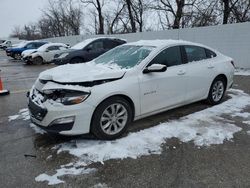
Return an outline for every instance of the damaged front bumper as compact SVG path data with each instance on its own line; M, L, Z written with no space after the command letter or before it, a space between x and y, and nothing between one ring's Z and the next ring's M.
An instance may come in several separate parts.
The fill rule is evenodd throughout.
M27 94L28 98L28 107L32 123L33 123L47 132L53 133L57 133L63 135L77 135L89 133L90 130L91 118L94 111L94 107L84 102L76 105L70 105L68 106L52 102L48 100L44 101L43 102L42 97L38 97L37 90L35 89L31 89L30 93Z

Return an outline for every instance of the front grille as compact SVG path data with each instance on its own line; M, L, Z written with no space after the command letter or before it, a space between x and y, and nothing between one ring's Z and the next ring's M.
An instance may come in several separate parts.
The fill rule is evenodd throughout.
M43 108L32 101L30 97L29 100L28 107L32 117L40 121L42 121L46 115L47 113L47 109Z

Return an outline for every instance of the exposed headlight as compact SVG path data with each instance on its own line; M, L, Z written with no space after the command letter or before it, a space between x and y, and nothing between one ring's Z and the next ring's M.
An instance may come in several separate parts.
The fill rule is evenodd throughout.
M90 93L80 91L66 90L45 90L44 92L47 96L48 99L51 99L59 103L61 103L65 105L72 105L81 103L85 100L86 100Z
M62 54L57 58L64 58L70 53L64 53Z
M67 105L71 105L78 104L84 101L88 96L89 95L83 95L81 96L71 97L67 97L59 99L62 104Z

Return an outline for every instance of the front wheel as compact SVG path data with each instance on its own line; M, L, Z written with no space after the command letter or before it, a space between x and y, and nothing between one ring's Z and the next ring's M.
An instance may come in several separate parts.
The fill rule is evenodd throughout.
M15 53L14 56L15 61L16 60L20 60L21 58L21 54L19 53Z
M120 97L113 97L111 98L106 100L99 105L95 111L92 119L91 126L91 131L97 138L101 139L110 140L115 139L121 136L126 130L128 125L132 120L132 110L130 104L124 99Z
M80 58L81 57L77 57L75 58L74 58L70 60L70 64L75 64L84 62L84 59Z
M225 93L226 88L226 84L224 78L220 77L219 77L215 79L212 84L210 88L209 94L207 100L209 104L215 105L220 103L223 98L223 97Z
M33 59L33 63L37 65L39 65L43 64L43 60L42 57L38 57L40 56L36 57Z

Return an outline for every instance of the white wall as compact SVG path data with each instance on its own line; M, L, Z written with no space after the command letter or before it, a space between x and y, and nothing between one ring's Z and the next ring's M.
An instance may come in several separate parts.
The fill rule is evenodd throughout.
M201 43L214 48L231 57L234 58L236 66L242 68L250 68L250 21L245 23L232 24L224 25L214 26L195 28L191 28L175 30L157 31L152 32L132 33L129 34L111 35L125 39L129 42L131 42L143 39L181 39ZM74 36L51 38L45 40L53 42L60 42L67 43L73 45L85 39L100 36L92 35L87 36L80 35ZM102 36L107 36L106 34Z

